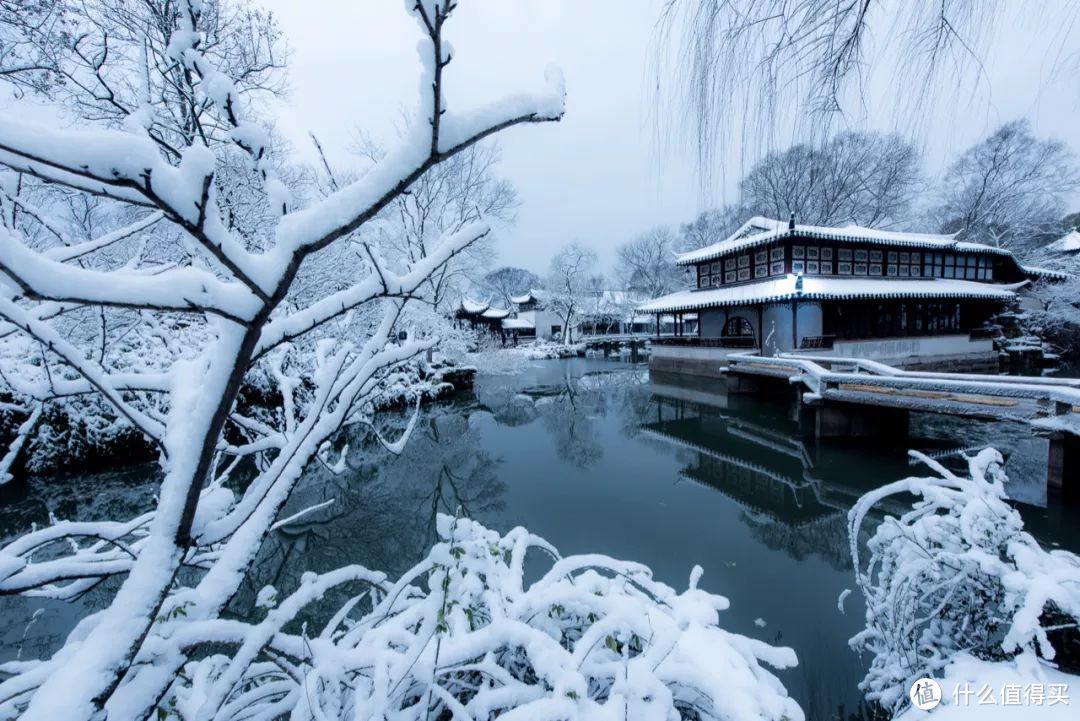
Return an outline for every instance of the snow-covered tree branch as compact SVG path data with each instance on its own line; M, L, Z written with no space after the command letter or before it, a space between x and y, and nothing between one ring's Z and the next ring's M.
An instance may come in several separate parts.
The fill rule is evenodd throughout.
M110 82L108 57L141 57L141 88L90 129L60 129L22 122L7 114L0 120L0 162L19 182L8 184L0 251L0 314L6 322L0 371L9 392L22 401L28 435L41 405L65 403L74 393L94 395L100 411L123 419L160 446L164 476L155 510L134 520L97 523L64 522L30 532L0 550L0 592L71 598L108 578L122 577L111 606L83 621L55 657L4 668L0 709L30 719L111 717L145 718L153 714L198 645L233 638L219 615L237 589L305 465L344 423L364 420L387 372L438 342L401 331L400 320L409 299L455 256L489 231L478 218L437 239L424 258L386 260L387 252L359 231L434 167L509 126L558 120L563 112L563 85L555 70L541 93L510 97L469 113L448 108L442 81L453 59L444 33L456 2L432 0L405 3L423 35L419 103L407 137L366 175L308 203L291 191L269 133L252 112L245 89L257 72L234 78L216 30L227 5L207 0L181 0L154 17L169 26L157 43L146 33L124 53L88 53L99 90ZM53 189L105 199L117 220L111 227L73 242L32 211L31 179L39 196ZM303 656L249 638L193 718L219 718L230 682L250 672L255 652L281 658L284 669ZM358 259L332 286L309 282L309 268L334 246L353 248ZM239 392L255 385L276 402L265 408L239 408ZM258 472L241 490L230 482L230 472L246 459ZM318 588L374 576L343 569ZM267 26L257 20L250 26L266 52ZM310 600L314 587L297 595L295 605ZM93 339L71 335L94 327Z

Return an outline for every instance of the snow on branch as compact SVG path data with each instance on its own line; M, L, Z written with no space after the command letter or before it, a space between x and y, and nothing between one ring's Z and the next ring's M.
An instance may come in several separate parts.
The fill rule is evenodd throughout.
M116 410L149 437L160 441L165 431L160 424L145 413L131 405L112 384L108 375L104 370L86 358L77 348L64 338L51 326L35 318L8 298L0 296L0 314L61 358L66 363L79 372L86 382L103 395Z
M194 268L174 268L152 275L122 270L102 271L84 269L53 260L26 247L15 236L0 229L0 271L24 293L33 298L50 301L179 312L209 312L241 322L248 320L258 309L256 298L238 284L222 283L208 272Z
M143 218L127 226L103 235L93 240L83 243L60 248L56 248L46 251L43 255L52 260L60 262L68 262L79 258L141 233L163 219L164 215L158 211L147 215Z
M382 575L352 566L323 575L305 574L297 591L270 610L263 622L198 624L177 616L169 643L194 647L213 643L228 650L190 661L157 707L182 718L220 719L288 717L296 720L365 717L421 720L450 714L459 719L523 718L648 719L692 718L721 721L805 718L769 667L787 669L796 663L794 652L722 630L717 621L728 600L699 589L700 568L695 569L688 588L680 593L654 580L647 568L596 555L560 559L548 544L518 527L502 537L472 521L443 515L437 520L440 539L425 559L392 585ZM286 631L284 627L308 605L345 584L357 588L317 636ZM541 580L526 584L523 568L525 555L531 551L553 556L555 562Z
M929 466L939 477L910 478L888 484L863 496L849 512L849 535L858 584L866 599L866 628L851 640L852 648L872 654L870 670L860 686L871 699L896 712L907 704L907 692L919 677L946 674L957 659L1010 664L1025 676L1040 677L1049 669L1056 654L1054 636L1063 629L1075 629L1080 621L1080 558L1063 550L1045 551L1024 528L1021 516L1007 501L1002 455L989 447L968 458L969 477L959 476L914 450L911 455ZM916 495L912 509L899 518L887 516L868 541L870 557L864 564L859 555L859 538L868 514L879 502L893 495Z
M20 426L16 429L15 438L9 445L8 450L0 461L0 486L10 481L12 477L10 470L18 457L29 436L41 418L43 407L43 403L36 403L30 413Z

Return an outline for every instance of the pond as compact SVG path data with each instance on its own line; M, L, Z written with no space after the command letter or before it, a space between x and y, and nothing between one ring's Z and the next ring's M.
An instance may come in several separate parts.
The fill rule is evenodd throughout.
M435 540L435 514L462 512L502 532L521 524L553 543L562 553L597 552L650 565L659 580L682 590L694 564L705 568L702 586L732 601L720 619L724 628L796 649L799 667L779 675L811 719L869 719L857 687L869 661L848 649L847 640L863 627L863 611L858 593L850 595L841 614L836 602L843 589L855 587L849 559L846 513L860 493L913 473L930 474L910 464L904 449L814 445L802 439L784 404L752 399L733 406L706 385L649 376L645 366L592 359L532 362L513 375L480 375L473 395L427 409L403 455L392 457L357 430L348 440L354 450L343 475L315 466L306 475L282 517L332 498L334 503L276 531L229 612L243 616L256 613L255 596L266 583L288 592L304 570L324 571L348 563L360 563L398 575L418 560ZM962 468L958 451L993 444L1007 456L1012 491L1030 529L1045 545L1080 550L1062 509L1045 506L1046 443L1019 425L916 416L909 445ZM47 523L50 512L61 518L127 517L153 502L153 466L118 473L33 480L0 495L0 536L8 537L32 523ZM74 606L33 599L0 598L0 660L51 654L81 615L106 602L108 589L99 589ZM393 414L387 421L400 427L404 418Z

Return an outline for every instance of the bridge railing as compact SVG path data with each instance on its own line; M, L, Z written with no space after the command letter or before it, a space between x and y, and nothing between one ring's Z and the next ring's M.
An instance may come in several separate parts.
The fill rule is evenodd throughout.
M814 394L842 393L842 385L859 385L910 391L951 393L1034 400L1042 404L1042 413L1046 415L1060 415L1080 409L1080 387L1071 383L1053 383L1051 379L1002 376L908 372L875 362L849 358L813 358L788 354L771 357L739 354L728 357L727 373L743 373L781 377L787 376L792 382L801 382ZM838 372L825 367L822 362L866 367L875 372Z
M795 353L783 353L780 357L810 361L830 368L834 365L853 366L870 374L895 377L900 376L914 378L942 378L947 379L962 376L963 379L1008 384L1027 385L1063 386L1080 389L1080 378L1059 378L1043 376L1019 376L980 374L962 374L928 371L909 371L872 360L829 356L808 356Z

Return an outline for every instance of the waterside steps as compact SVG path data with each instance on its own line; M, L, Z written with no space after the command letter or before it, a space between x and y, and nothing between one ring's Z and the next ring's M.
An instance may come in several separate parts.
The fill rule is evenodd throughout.
M796 402L794 410L807 433L819 438L902 438L907 436L909 413L913 411L985 419L1023 421L1049 440L1047 489L1065 493L1072 498L1080 497L1080 379L1066 379L907 371L865 359L785 354L771 357L749 354L729 355L726 369L728 395L758 393L783 381L795 390Z

